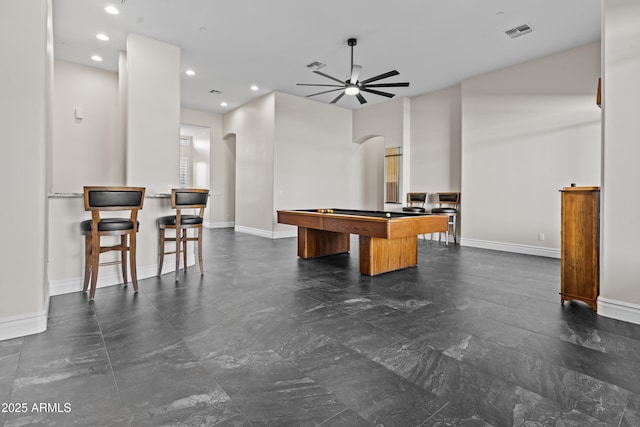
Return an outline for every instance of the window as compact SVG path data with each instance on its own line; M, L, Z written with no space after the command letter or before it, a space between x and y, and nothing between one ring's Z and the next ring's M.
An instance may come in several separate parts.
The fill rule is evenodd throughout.
M401 203L400 196L400 183L402 159L402 151L401 147L385 148L385 203Z
M191 187L191 172L192 142L190 137L180 137L179 145L180 145L179 173L179 186L183 188L187 188Z
M188 170L188 161L186 160L181 159L180 161L179 170L179 183L180 187L184 188L189 187Z

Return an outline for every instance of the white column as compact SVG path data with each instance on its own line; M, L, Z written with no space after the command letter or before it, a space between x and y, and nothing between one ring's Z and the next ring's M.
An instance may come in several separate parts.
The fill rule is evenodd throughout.
M3 2L3 12L0 16L0 50L3 54L3 61L0 67L0 124L2 131L2 142L0 146L0 176L3 183L3 208L0 212L0 221L3 225L0 253L2 276L0 283L0 340L45 331L49 296L46 271L47 235L47 195L50 164L52 59L51 0L33 0L10 3Z
M640 3L636 0L603 0L603 84L602 88L603 100L602 106L603 118L603 167L601 253L601 280L598 310L600 314L640 324L640 265L638 254L638 243L640 239L640 223L637 218L640 207L640 169L637 164L640 157L640 78Z
M148 192L167 192L168 185L177 186L179 181L179 168L180 80L180 48L172 45L130 33L127 39L127 113L127 134L126 183L132 186L145 186Z

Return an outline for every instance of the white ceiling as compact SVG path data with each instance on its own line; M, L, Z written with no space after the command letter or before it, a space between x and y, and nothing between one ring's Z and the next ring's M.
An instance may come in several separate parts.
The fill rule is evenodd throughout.
M413 96L453 85L468 77L600 40L600 0L399 0L392 2L381 0L68 0L53 0L54 50L56 59L117 71L119 51L126 51L126 34L132 32L181 47L181 76L182 105L188 108L219 113L229 111L259 96L275 91L304 96L324 90L320 88L296 86L296 83L332 84L332 81L312 73L305 65L315 61L326 63L321 72L346 80L350 73L350 50L346 42L351 36L359 39L354 51L354 62L363 66L360 80L395 69L401 74L375 83L409 81L411 87L383 89L400 96ZM504 31L523 24L531 25L533 33L511 40ZM348 108L357 108L361 105L354 96L345 96L336 104ZM365 94L369 105L388 99L374 94ZM310 98L322 102L331 102L336 92ZM110 4L120 8L120 15L109 15L103 9ZM94 37L102 31L111 39L104 43ZM105 60L98 64L89 58L96 53ZM191 67L197 74L191 77L183 73ZM211 89L223 91L220 95L210 94ZM260 86L258 91L249 90L252 84ZM219 106L222 101L228 102L227 108Z

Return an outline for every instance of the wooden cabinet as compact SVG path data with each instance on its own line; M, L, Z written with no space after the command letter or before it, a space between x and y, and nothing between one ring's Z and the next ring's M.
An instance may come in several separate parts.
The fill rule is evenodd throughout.
M599 294L599 225L600 187L566 187L560 191L562 200L561 227L561 303L570 300L579 300L588 304L597 311L597 298Z

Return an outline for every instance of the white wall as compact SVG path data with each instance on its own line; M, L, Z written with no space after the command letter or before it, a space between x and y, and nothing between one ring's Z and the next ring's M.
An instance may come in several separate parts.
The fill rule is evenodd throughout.
M54 75L54 118L52 180L52 191L60 193L69 192L82 192L82 185L125 185L125 149L119 117L118 98L118 77L117 73L63 61L56 60ZM75 108L80 108L84 114L84 119L75 119Z
M468 79L462 82L462 173L461 219L462 244L467 245L559 256L560 238L560 196L558 190L573 183L580 185L600 185L600 110L595 103L595 96L600 69L600 43L595 43ZM538 232L545 235L545 241L538 240Z
M237 230L270 236L272 231L273 205L273 154L275 123L275 94L271 93L250 102L228 113L223 116L223 138L232 133L236 135L236 189L235 226Z
M640 208L640 168L638 162L640 155L640 5L637 0L603 0L603 7L603 128L603 170L601 256L601 273L600 296L598 300L598 312L607 316L640 323L640 265L637 244L640 239L640 224L637 219Z
M127 38L127 119L126 184L132 186L144 186L149 193L167 192L169 185L178 186L179 178L178 160L179 154L180 95L180 49L175 46L134 34L129 34Z
M348 208L357 206L352 197L360 188L359 178L353 176L348 164L354 156L360 155L360 145L352 143L351 132L352 111L344 108L282 93L275 93L275 130L274 165L274 211L280 209L296 209L324 207ZM291 230L291 226L277 224L277 218L273 212L274 230L279 231Z
M411 154L410 158L411 170L411 192L428 192L428 208L435 207L435 196L437 192L460 191L461 187L461 88L459 84L451 87L411 98Z
M2 265L2 279L0 283L0 340L36 333L45 330L49 295L48 291L46 270L47 258L47 201L49 160L48 155L51 138L51 96L53 56L51 22L51 2L47 0L34 0L7 4L0 16L0 49L4 58L0 65L0 125L3 141L0 145L0 176L5 185L3 191L3 197L7 204L0 212L0 222L4 224L0 257Z
M84 185L125 185L125 156L124 129L121 112L120 74L64 61L56 60L54 72L54 119L52 175L52 193L82 193ZM54 197L49 199L48 223L49 227L49 255L48 272L51 295L81 290L84 261L84 242L79 230L79 223L90 216L84 209L82 197ZM118 266L101 267L99 285L117 283ZM80 107L85 114L82 120L76 119L74 113L75 107ZM115 259L113 253L104 255L102 260Z

